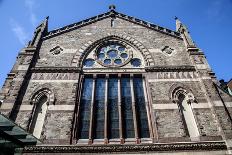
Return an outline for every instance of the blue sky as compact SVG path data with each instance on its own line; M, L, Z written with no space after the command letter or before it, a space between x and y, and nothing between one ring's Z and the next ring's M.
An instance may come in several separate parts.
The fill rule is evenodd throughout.
M0 0L0 72L0 88L4 82L7 75L10 71L16 59L18 53L32 37L35 28L46 16L50 16L49 21L49 30L61 27L107 11L110 4L116 4L116 11L135 17L175 30L175 25L174 16L179 17L182 22L188 27L192 37L198 47L202 49L206 55L209 63L216 75L218 79L224 78L222 79L229 80L232 76L232 4L232 0L149 0L13 0Z

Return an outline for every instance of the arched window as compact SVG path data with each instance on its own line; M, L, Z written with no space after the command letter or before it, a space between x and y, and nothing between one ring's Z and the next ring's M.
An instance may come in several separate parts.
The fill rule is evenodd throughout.
M184 124L186 130L186 134L189 136L192 141L198 141L200 136L199 133L198 129L194 116L192 109L191 103L192 105L194 98L194 97L191 93L187 93L185 90L181 89L176 92L177 102L182 118L183 122L183 126Z
M48 107L48 105L51 100L53 101L54 95L55 94L51 95L51 91L47 89L42 89L38 91L32 96L32 102L30 102L34 105L33 108L32 115L29 127L30 132L37 138L39 139L40 138L44 123L44 122L46 115Z
M148 119L149 114L147 109L148 105L144 78L141 73L145 72L144 65L144 60L142 54L132 46L124 42L116 40L110 40L100 43L99 45L92 49L83 61L83 71L84 75L83 78L78 117L77 132L77 141L90 140L91 142L98 142L102 140L105 143L130 141L134 139L136 143L139 139L150 138L149 124Z

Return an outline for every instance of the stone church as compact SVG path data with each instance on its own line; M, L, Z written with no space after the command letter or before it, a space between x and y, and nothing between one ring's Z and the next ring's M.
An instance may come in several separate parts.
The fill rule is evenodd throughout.
M15 142L27 142L34 138L35 143L28 143L17 149L19 154L80 154L84 153L125 154L188 154L195 155L230 154L232 149L232 97L221 89L214 73L211 69L202 50L195 45L186 26L176 17L176 30L171 30L143 20L117 12L114 6L110 6L109 11L79 22L68 25L48 32L48 17L36 28L33 38L26 47L21 50L13 67L6 79L0 93L1 105L0 109L1 115L8 124L0 119L0 128L1 134Z

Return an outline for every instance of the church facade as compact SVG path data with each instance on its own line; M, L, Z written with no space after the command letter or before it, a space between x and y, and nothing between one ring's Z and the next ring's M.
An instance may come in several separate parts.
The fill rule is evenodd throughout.
M48 17L35 29L34 36L27 46L20 51L15 64L9 74L1 90L0 99L3 101L0 108L1 114L5 115L37 138L40 142L32 146L26 146L20 152L24 154L41 154L58 153L62 154L79 153L111 153L124 154L131 153L140 154L144 153L157 154L179 154L183 153L196 154L224 154L231 153L232 145L232 98L218 86L218 82L206 59L205 55L194 43L188 31L187 27L176 18L176 30L174 31L115 11L115 7L111 6L109 11L91 18L48 32Z

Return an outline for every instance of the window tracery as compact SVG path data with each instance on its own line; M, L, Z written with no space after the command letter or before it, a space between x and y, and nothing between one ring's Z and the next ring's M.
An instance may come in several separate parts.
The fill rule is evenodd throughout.
M86 68L91 68L95 67L99 68L103 67L110 68L116 68L125 67L129 68L133 67L136 68L143 67L144 64L142 55L138 52L131 46L122 42L116 41L109 41L102 44L101 44L94 49L90 53L84 61L83 63L83 67Z
M77 140L81 142L85 139L91 140L91 143L101 139L107 143L110 141L117 139L122 142L127 139L133 139L149 138L150 136L148 117L148 113L146 107L147 102L145 101L146 91L144 88L144 79L141 74L136 74L130 71L140 68L143 69L145 63L142 54L132 46L121 41L113 40L109 40L106 42L101 43L90 51L83 62L84 80L82 84L82 93L80 101L80 108L78 118L77 131L78 129ZM99 68L106 72L110 70L111 74L105 74L100 70L101 73L96 72ZM118 71L124 73L118 76ZM127 68L129 72L125 71L124 68ZM88 113L88 116L83 114Z

